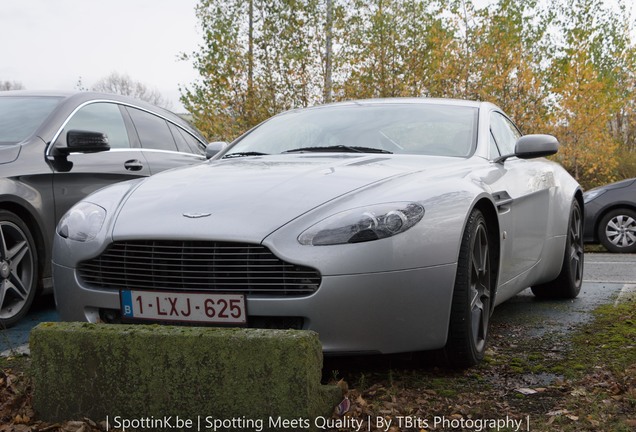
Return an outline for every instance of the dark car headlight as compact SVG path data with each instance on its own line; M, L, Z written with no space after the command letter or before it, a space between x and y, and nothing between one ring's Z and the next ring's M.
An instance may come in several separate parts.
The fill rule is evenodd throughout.
M83 242L89 241L95 238L101 229L106 217L106 210L100 206L89 202L80 202L70 209L61 219L57 227L57 231L59 235L65 238L76 241Z
M348 210L331 216L317 223L302 233L297 239L301 244L318 246L365 242L389 237L403 232L411 228L423 218L425 210L419 203L387 203Z
M586 192L583 194L584 202L585 203L587 203L597 198L601 195L606 192L606 189L594 189L596 190L591 190Z

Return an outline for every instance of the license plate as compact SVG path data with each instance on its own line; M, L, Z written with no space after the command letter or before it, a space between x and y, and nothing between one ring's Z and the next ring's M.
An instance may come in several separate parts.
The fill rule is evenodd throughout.
M247 321L245 298L243 294L236 294L180 292L121 290L120 295L123 319L138 319L163 321L237 325L245 325Z

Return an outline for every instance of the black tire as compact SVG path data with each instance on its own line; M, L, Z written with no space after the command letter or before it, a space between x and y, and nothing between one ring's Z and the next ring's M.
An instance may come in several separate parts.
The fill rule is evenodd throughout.
M14 325L27 313L31 306L36 293L38 276L37 259L37 254L33 238L26 224L12 212L0 210L0 328L7 328Z
M486 221L481 211L474 209L470 216L462 240L459 256L450 317L448 338L443 355L449 365L458 368L464 368L472 366L478 363L483 359L488 336L489 322L492 309L493 287L495 280L491 266L492 249Z
M600 242L609 252L616 253L632 253L636 252L636 211L624 207L619 209L615 209L609 212L600 220L597 233Z
M572 299L577 297L581 289L583 278L584 256L583 233L583 216L579 202L574 200L571 207L563 261L561 271L556 279L547 283L541 285L533 286L532 291L534 295L540 298L565 299Z

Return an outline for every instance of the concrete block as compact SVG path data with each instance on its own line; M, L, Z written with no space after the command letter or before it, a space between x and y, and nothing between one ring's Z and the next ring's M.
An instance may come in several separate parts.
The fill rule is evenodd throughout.
M167 426L161 423L167 416L171 417L168 427L138 428L152 430L173 429L176 418L193 422L182 430L211 430L212 421L225 421L226 428L216 430L259 430L289 430L289 421L303 419L300 429L312 429L315 417L329 418L335 405L343 398L339 387L321 385L322 351L317 335L309 331L186 327L151 325L115 325L80 323L41 323L32 332L30 341L34 382L34 408L39 419L50 421L89 418L97 421L108 420L110 427L118 427L117 421L140 421L144 419L155 422L152 426ZM228 422L237 418L233 425Z

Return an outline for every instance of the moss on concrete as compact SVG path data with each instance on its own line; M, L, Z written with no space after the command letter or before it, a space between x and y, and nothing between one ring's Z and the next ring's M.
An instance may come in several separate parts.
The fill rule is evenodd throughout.
M238 418L267 419L271 416L287 419L313 419L318 416L328 416L341 397L340 390L336 386L325 387L320 384L322 361L321 345L315 333L303 331L182 327L147 325L107 325L80 323L42 323L31 332L34 386L34 406L38 417L48 421L86 417L97 419L119 417L131 419L150 417L176 416L187 419L209 418L228 419Z

